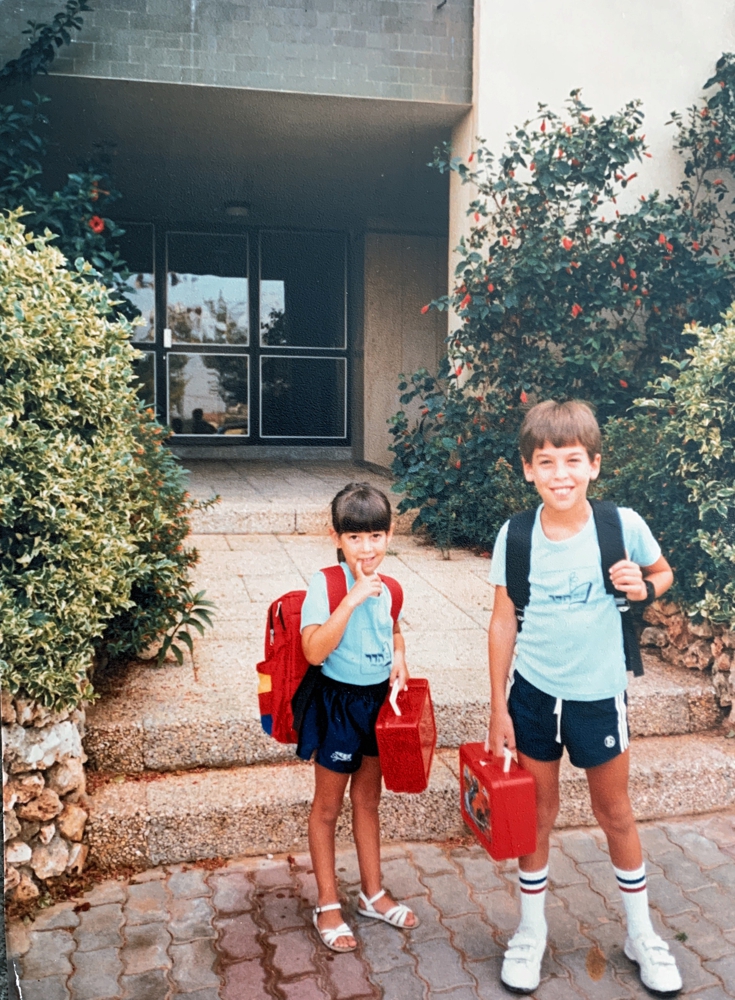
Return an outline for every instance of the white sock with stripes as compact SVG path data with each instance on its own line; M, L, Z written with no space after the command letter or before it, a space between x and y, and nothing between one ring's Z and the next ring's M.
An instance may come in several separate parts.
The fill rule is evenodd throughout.
M647 890L645 863L639 868L632 871L621 870L613 866L614 871L621 893L626 913L627 932L629 937L649 936L655 934L650 917Z
M517 932L529 933L532 937L547 939L547 925L544 912L549 868L548 864L543 869L533 872L519 871L519 878L521 905L521 920Z

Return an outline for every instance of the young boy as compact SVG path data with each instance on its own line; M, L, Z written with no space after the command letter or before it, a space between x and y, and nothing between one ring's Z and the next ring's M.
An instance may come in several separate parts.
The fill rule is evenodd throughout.
M506 588L506 542L508 522L501 528L493 552L490 580L496 589L489 631L489 654L491 689L490 750L499 756L504 746L517 751L519 763L534 775L537 792L537 848L533 854L520 858L521 922L505 953L501 974L502 983L514 992L531 993L538 987L547 931L544 909L548 872L549 838L559 807L559 765L565 745L573 765L586 770L593 811L607 838L610 856L625 907L627 926L625 954L638 965L643 986L659 995L672 996L683 988L679 972L665 942L654 931L648 911L645 870L640 843L628 795L629 756L626 705L626 673L620 611L604 587L599 546L587 489L600 470L600 431L591 409L583 403L546 401L530 409L521 428L520 445L525 478L534 484L541 498L532 533L530 568L530 597L519 634L515 609ZM670 588L674 576L644 520L633 511L622 507L620 514L627 557L609 570L613 585L631 601L648 603ZM516 645L515 671L506 701L506 687Z

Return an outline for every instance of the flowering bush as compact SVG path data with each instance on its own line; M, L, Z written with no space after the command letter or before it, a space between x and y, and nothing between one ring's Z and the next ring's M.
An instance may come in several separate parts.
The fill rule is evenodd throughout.
M729 309L720 323L708 328L694 325L688 331L697 341L683 360L666 362L666 372L650 384L648 397L637 400L634 418L611 421L606 427L606 460L608 472L601 481L601 492L617 502L633 506L647 517L675 571L674 594L692 614L735 627L735 309Z
M573 91L563 118L541 104L536 118L515 131L498 160L482 145L465 164L444 154L436 161L440 169L453 170L475 187L470 235L460 243L455 289L431 305L441 310L453 309L457 322L447 341L447 355L436 377L423 370L400 383L403 405L419 400L421 418L414 424L402 410L392 420L395 487L406 494L402 509L420 508L417 522L445 544L470 542L488 548L501 523L525 498L516 489L504 503L500 458L517 465L517 433L526 407L541 398L582 398L594 403L601 420L624 413L659 369L662 356L680 359L693 338L686 321L715 322L735 295L729 252L733 229L727 186L718 172L735 154L735 71L732 57L723 58L708 85L717 89L684 120L676 116L677 146L684 158L684 180L677 195L641 194L634 209L621 213L616 200L637 178L636 162L648 155L639 104L633 101L617 114L598 119ZM461 501L466 494L476 497L472 510Z

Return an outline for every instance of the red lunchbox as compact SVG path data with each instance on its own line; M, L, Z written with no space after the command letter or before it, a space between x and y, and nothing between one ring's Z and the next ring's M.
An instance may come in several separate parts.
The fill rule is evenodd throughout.
M420 793L427 788L436 740L436 728L428 681L420 678L411 678L404 689L398 692L396 682L390 695L381 707L375 727L381 767L386 788L391 791L405 793Z
M460 746L460 782L461 812L466 823L494 860L515 858L533 853L536 848L536 802L534 777L513 759L509 750L505 749L504 758L496 757L486 751L484 743L470 743Z

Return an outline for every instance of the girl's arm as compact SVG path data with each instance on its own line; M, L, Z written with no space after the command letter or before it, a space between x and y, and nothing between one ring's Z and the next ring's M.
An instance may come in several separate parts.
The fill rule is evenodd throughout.
M511 666L517 633L517 622L515 608L504 586L496 585L495 590L493 609L488 632L488 645L491 697L491 706L489 726L489 749L497 756L502 755L503 747L507 745L510 750L515 750L515 738L513 725L507 708L506 691L507 681Z
M404 688L409 677L409 673L405 660L405 641L400 629L400 624L396 621L393 627L394 653L393 658L393 665L389 681L391 686L397 678L400 682L400 691Z
M306 626L302 631L302 649L307 662L313 665L321 664L326 658L339 645L350 617L354 609L370 597L378 597L382 592L382 582L376 572L369 576L363 575L361 561L356 563L355 583L326 622L321 625Z

